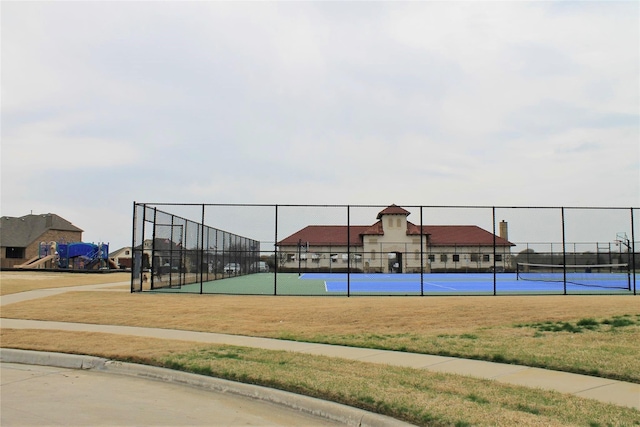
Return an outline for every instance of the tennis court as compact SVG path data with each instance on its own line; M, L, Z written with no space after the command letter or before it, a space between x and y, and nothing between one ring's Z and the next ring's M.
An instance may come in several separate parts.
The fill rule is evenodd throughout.
M432 295L495 295L532 294L631 294L629 275L624 273L574 273L566 273L566 286L564 274L546 274L542 276L520 279L516 273L438 273L419 274L309 273L260 273L227 278L213 281L160 289L156 292L170 292L216 294L277 295L314 295L321 296L368 295L409 296Z
M495 283L493 273L432 273L423 275L417 274L356 274L346 275L305 273L301 276L301 280L320 280L324 281L326 293L345 293L349 291L356 294L455 294L493 294L495 284L495 291L499 293L564 293L564 276L545 277L541 280L518 280L516 273L501 273L495 274ZM610 274L596 273L587 278L585 274L577 273L567 273L567 293L595 293L628 292L628 275L615 273Z

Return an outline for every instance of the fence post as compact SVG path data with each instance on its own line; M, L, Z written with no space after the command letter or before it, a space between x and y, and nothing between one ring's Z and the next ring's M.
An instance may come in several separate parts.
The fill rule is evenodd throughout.
M278 243L278 204L274 205L275 211L274 244L274 296L277 295L277 285L278 267L279 263L277 241Z
M204 246L205 248L204 242L205 220L205 204L202 204L201 220L200 253L199 265L200 277L200 294L203 294L203 277L204 251ZM170 278L171 276L171 269L170 271Z
M156 267L156 233L157 213L157 209L155 206L153 209L154 214L153 215L153 219L152 240L151 249L150 272L150 289L153 290L155 281L155 273L154 271Z
M634 220L634 208L630 208L631 222L631 261L633 272L633 294L636 295L636 272L635 243Z
M350 295L350 281L351 269L350 248L350 211L350 205L347 205L347 297L351 296Z
M496 272L496 220L496 210L495 206L492 207L493 229L493 295L495 296L497 293L497 287L496 283L497 279Z
M424 296L424 240L423 211L423 207L421 204L420 209L420 278L421 296Z
M133 204L133 208L132 243L131 251L132 255L131 265L132 271L131 277L130 292L133 293L134 291L134 280L136 277L136 269L135 265L136 253L136 233L137 211L137 204L134 200ZM139 270L137 276L140 281L140 291L142 291L142 277ZM144 244L141 244L141 248L143 249ZM144 222L143 224L143 230L144 228Z
M567 281L566 260L566 251L565 228L565 220L564 207L561 207L562 229L562 245L563 273L564 295L568 294L567 293Z

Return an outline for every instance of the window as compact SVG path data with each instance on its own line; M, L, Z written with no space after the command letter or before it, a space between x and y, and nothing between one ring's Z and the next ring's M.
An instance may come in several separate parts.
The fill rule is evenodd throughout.
M296 255L294 254L289 253L288 255L287 253L287 262L294 262L296 259Z
M441 254L440 256L440 260L441 262L445 262L446 263L448 259L448 258L447 254ZM457 255L454 255L454 262L455 260L455 256Z
M393 228L393 219L390 217L389 216L388 223L389 228Z
M129 250L125 250L125 255L130 255L130 251Z
M470 256L471 263L472 262L478 262L480 258L479 259L479 254L475 253L472 253Z
M375 260L376 258L376 252L375 250L371 250L371 260Z
M399 218L397 218L397 222L396 223L398 228L402 227L401 226L401 219Z
M25 253L24 248L14 247L7 247L6 250L5 255L6 253L6 258L17 259L25 258L24 253Z
M421 251L417 250L415 252L415 260L420 260L420 252Z
M489 262L490 260L490 255L488 254L484 254L483 257L483 262Z
M338 254L331 254L330 257L332 263L333 263L337 262L338 258Z
M500 262L502 261L502 254L496 254L495 257L495 261Z
M454 254L453 257L453 262L459 262L460 260L460 255L458 254Z
M435 255L431 254L429 255L428 256L428 260L431 262L435 262Z

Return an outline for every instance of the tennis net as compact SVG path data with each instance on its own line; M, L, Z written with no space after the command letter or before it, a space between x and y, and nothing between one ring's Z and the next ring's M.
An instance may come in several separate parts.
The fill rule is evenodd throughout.
M517 263L517 280L544 282L557 282L580 286L617 289L631 290L631 278L629 265L625 263L617 264L581 265L560 265L525 263Z

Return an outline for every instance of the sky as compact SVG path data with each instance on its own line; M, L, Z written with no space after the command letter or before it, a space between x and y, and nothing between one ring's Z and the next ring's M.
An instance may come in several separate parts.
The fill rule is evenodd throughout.
M109 242L113 249L131 244L133 202L276 204L344 204L460 206L640 206L640 3L635 1L445 2L306 2L2 1L0 5L1 41L1 216L56 213L84 230L83 241Z

